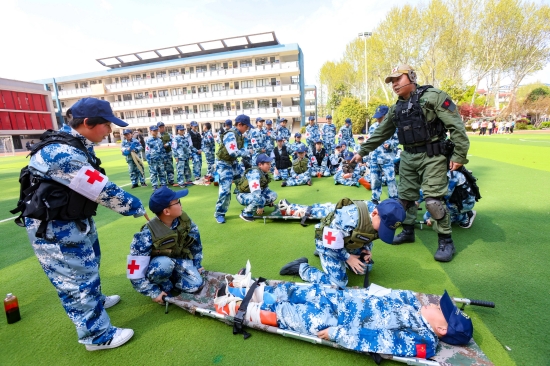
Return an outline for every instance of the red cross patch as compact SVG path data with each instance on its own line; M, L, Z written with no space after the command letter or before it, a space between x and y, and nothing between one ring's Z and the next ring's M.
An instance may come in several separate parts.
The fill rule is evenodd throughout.
M447 98L443 103L441 107L450 111L453 112L456 110L456 106L452 101L451 99Z

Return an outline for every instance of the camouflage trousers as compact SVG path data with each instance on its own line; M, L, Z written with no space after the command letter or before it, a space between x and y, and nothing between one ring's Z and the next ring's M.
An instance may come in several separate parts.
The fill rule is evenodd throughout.
M128 165L128 169L130 176L130 178L132 185L137 185L139 181L139 183L143 184L145 183L145 179L143 175L139 169L137 167L133 160L129 159L131 160L127 160Z
M331 176L331 174L329 168L325 166L320 166L317 164L313 164L311 171L311 177L316 177L319 172L322 176L327 177Z
M173 163L172 152L165 154L162 160L163 162L164 168L166 175L167 180L170 185L174 183L174 168Z
M310 217L317 219L322 219L335 209L335 204L329 203L323 203L325 204L317 203L313 204L310 206L297 204L291 203L286 210L281 210L281 214L284 216L294 216L296 212L304 212L310 207L311 207Z
M149 281L158 285L164 292L168 293L175 287L184 292L194 292L198 290L203 283L203 279L198 270L193 264L192 260L180 258L176 259L164 256L159 256L151 259L147 271L145 275Z
M358 179L356 179L352 176L351 178L344 178L343 175L344 175L342 171L338 171L334 176L334 177L335 184L341 184L347 186L354 186L358 187L359 186Z
M203 150L207 164L207 175L212 175L214 174L215 166L215 154L213 149L206 149L204 150Z
M149 159L149 168L150 174L151 184L153 188L157 188L159 186L166 185L167 183L166 178L166 174L164 165L163 160L159 159Z
M193 166L192 170L195 178L196 179L201 177L202 163L202 154L199 154L195 152L192 152L191 155Z
M235 196L237 200L241 205L246 206L242 212L248 215L254 215L256 209L264 207L273 203L277 198L277 193L267 188L261 190L261 194L259 196L255 194L251 193L239 193Z
M220 160L216 160L216 172L218 176L219 190L219 194L215 209L214 217L220 215L224 217L228 209L231 199L231 187L233 180L236 180L240 178L244 172L242 165L235 161L231 163Z
M372 191L372 200L380 201L382 190L382 186L384 179L388 187L388 194L389 198L394 199L398 198L397 190L397 186L395 176L394 166L393 162L389 162L384 164L378 164L374 162L370 162L370 180Z
M95 224L92 219L82 221L87 227L82 233L74 221L67 221L55 220L49 223L46 232L47 239L36 238L36 232L41 221L32 219L25 219L26 228L35 254L43 269L55 289L68 316L76 327L79 343L86 344L97 344L106 342L112 339L116 331L115 327L111 325L110 319L103 306L105 297L102 293L99 272L101 252Z
M311 179L310 174L309 172L304 172L306 173L299 174L286 180L286 185L289 186L294 186L305 185Z
M333 137L331 140L323 140L323 144L325 149L329 155L334 154L335 144L336 146L335 141Z
M178 162L176 163L177 175L177 182L179 185L183 185L186 181L187 182L191 181L192 177L191 175L191 171L188 158L183 158L185 159L178 159Z
M278 170L278 174L273 173L273 179L277 181L280 180L287 180L290 176L290 168L286 168L288 169L280 169Z
M323 270L322 271L306 263L301 263L299 271L300 277L305 281L318 284L335 285L341 288L346 288L348 281L348 277L346 271L346 262L341 261L326 253L331 249L326 250L321 240L316 239L316 248L319 252L319 256ZM361 249L350 251L351 254L360 255ZM373 263L369 263L366 267L367 271L371 272Z

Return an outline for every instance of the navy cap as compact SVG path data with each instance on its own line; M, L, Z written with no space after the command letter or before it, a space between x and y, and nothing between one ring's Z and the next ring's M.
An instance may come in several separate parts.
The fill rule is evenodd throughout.
M300 146L296 149L297 154L298 153L304 153L308 150L307 149L305 145L302 145Z
M157 125L153 125L149 127L149 130L152 131L158 131L158 127Z
M238 115L235 119L235 124L239 123L243 124L252 128L253 127L250 122L250 117L246 115L242 114L240 115Z
M261 122L259 121L266 122L264 121L266 120L261 117L257 117L256 120L256 122Z
M73 118L83 119L85 118L100 117L105 119L112 123L113 123L120 127L127 127L129 124L114 116L114 115L109 102L95 98L82 98L75 103L71 108Z
M364 136L360 136L359 135L358 140L364 140Z
M342 146L343 148L342 143L338 143L335 147L336 148L342 148Z
M328 119L332 119L332 116L331 115L327 115L326 117L327 121Z
M157 122L157 127L165 126L165 125L162 121L158 121L160 122Z
M349 161L353 159L354 155L353 152L349 151L348 151L344 153L344 159Z
M282 141L285 139L281 136L277 136L276 139L276 141Z
M132 130L128 129L126 129L123 131L123 135L130 134L132 133Z
M169 206L171 201L184 197L188 194L188 190L186 189L177 192L173 191L165 186L161 186L161 187L154 191L150 198L149 203L149 207L152 212L156 214L162 212L162 210Z
M323 143L322 140L317 140L316 139L315 144L322 144Z
M398 200L392 199L386 199L377 206L378 214L381 220L378 235L382 241L388 244L393 244L393 242L395 231L402 223L405 219L406 215L405 211L402 205Z
M280 123L289 121L287 119L283 117L284 118L280 118Z
M346 118L345 123L350 123L351 125L352 122L350 118Z
M373 118L379 118L384 116L388 113L389 109L387 106L383 105L382 105L377 108L375 113L373 116Z
M314 121L315 119L315 117L313 116L311 116L307 119L310 121Z
M271 162L273 161L273 159L265 154L259 154L256 158L256 164Z
M191 121L190 125L193 127L197 127L198 125L199 124L195 121Z
M227 125L232 126L232 121L229 119L224 122L226 126Z
M266 124L268 125L272 125L272 120L268 119L267 121L266 119Z
M473 333L473 325L471 320L467 315L457 308L446 291L440 299L440 307L445 318L448 324L446 335L440 338L445 343L456 345L463 345L468 343L472 337Z
M302 133L297 132L299 133L295 133L295 138L296 138L300 137L300 139L302 135L300 134Z
M177 125L176 128L176 130L185 130L185 126L181 125Z

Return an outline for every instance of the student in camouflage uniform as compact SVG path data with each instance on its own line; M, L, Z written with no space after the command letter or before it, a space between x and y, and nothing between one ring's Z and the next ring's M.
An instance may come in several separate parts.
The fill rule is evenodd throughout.
M359 179L361 176L362 167L358 164L353 161L354 154L347 150L344 154L344 159L341 164L339 169L334 176L335 185L341 184L347 186L359 186Z
M190 153L190 145L188 137L184 135L186 128L182 125L176 126L177 134L173 139L172 147L176 161L177 179L178 184L181 188L188 186L193 185L191 174L191 170L189 165Z
M293 161L291 172L291 177L285 181L282 182L281 186L283 187L290 186L307 185L311 186L311 161L305 156L307 151L305 147L301 147L295 152L298 154L298 158Z
M245 115L238 115L235 120L235 127L225 133L220 137L221 141L218 149L216 163L216 169L219 179L219 196L216 204L214 216L217 222L221 224L225 223L225 215L229 207L231 196L231 185L233 181L240 179L244 171L241 164L237 160L238 157L251 156L251 151L245 149L243 134L250 128L252 128L249 117Z
M204 153L207 164L207 174L206 174L209 178L213 176L215 165L215 142L214 137L212 133L212 125L208 122L203 125L203 133L201 145L201 149Z
M277 145L271 154L271 158L275 161L274 176L274 180L285 180L289 178L292 165L287 146L284 143L284 139L281 137L277 137Z
M191 152L191 156L193 164L192 170L196 181L201 178L202 162L202 137L199 131L198 124L195 120L190 123L191 126L191 130L187 132L189 132L189 136L191 137L192 143L190 147Z
M317 141L321 139L319 126L318 125L315 120L315 116L310 116L308 120L308 124L309 123L306 127L306 142L308 146L308 151L309 155L312 155L315 148L315 141Z
M262 216L265 206L273 206L273 202L277 199L277 195L274 191L270 190L268 185L271 180L269 175L272 159L264 154L259 154L256 159L257 167L247 170L237 184L238 193L236 197L237 201L245 207L242 211L240 217L245 221L249 222L254 221L254 212Z
M271 152L273 151L277 136L275 131L272 127L273 123L272 120L268 119L267 121L266 119L266 128L263 129L262 132L264 136L264 139L266 151L266 155L271 156Z
M284 141L284 145L288 147L291 134L287 127L287 119L283 117L283 118L280 119L280 125L277 131L277 139L281 137Z
M175 192L166 187L162 187L151 194L149 202L149 209L157 216L142 227L141 231L135 234L130 246L130 254L127 258L127 275L134 289L140 293L151 298L155 303L164 304L163 297L168 296L174 287L181 292L194 293L203 286L203 279L200 275L204 269L201 263L203 256L200 234L197 226L183 210L180 200L188 194L188 189Z
M329 170L328 165L329 158L327 150L323 146L323 144L320 140L315 142L315 149L313 154L311 157L311 166L312 164L311 175L313 177L327 177L331 175Z
M264 138L263 127L264 119L259 116L256 120L256 128L251 129L248 134L250 139L250 147L254 152L252 157L251 164L255 166L256 165L255 160L258 155L266 152L266 148Z
M332 121L332 116L327 114L326 118L327 122L322 128L321 134L325 149L329 155L333 153L335 145L336 128Z
M159 136L162 142L164 148L163 153L162 160L168 184L174 186L178 186L174 181L174 171L172 153L171 147L172 143L172 136L166 130L165 124L160 120L157 124Z
M340 128L339 133L339 142L345 142L346 144L346 151L347 149L348 148L353 148L355 144L355 141L353 137L352 126L352 122L350 118L346 118L345 123L345 125Z
M342 149L342 145L340 144L336 144L334 151L334 153L329 156L330 168L329 166L330 173L331 175L335 175L340 167L340 166L344 159L343 156Z
M118 328L113 326L105 309L115 305L121 298L117 295L106 297L102 292L99 271L101 254L97 231L93 216L99 204L125 216L139 217L147 214L139 199L122 190L106 176L100 166L101 161L96 157L93 146L111 133L111 122L121 127L127 127L127 123L115 117L108 102L92 98L82 98L72 106L73 119L59 131L67 135L82 146L82 150L65 143L56 142L43 147L33 154L29 163L29 170L35 176L43 179L35 193L39 196L42 185L49 185L65 192L71 197L68 204L63 205L66 209L65 216L60 220L53 212L50 221L25 217L25 224L32 247L44 271L55 288L67 315L75 325L79 341L90 351L119 347L133 336L133 330ZM47 200L55 207L55 196L49 195L41 199L37 197L38 201ZM74 217L69 211L78 211L78 218ZM80 203L71 208L71 201ZM75 218L68 221L68 216Z
M297 154L296 151L299 147L304 146L307 150L307 146L301 141L302 134L298 132L299 133L295 133L295 138L293 143L289 145L289 153L292 154L292 158L295 159L297 158Z
M165 166L164 161L165 151L162 140L158 137L158 132L159 128L156 124L150 127L151 136L146 139L146 158L149 165L150 177L153 190L157 189L160 186L164 186L167 184L166 179L166 173L164 169Z
M122 153L125 157L127 163L131 181L132 185L131 189L138 187L138 180L141 186L147 186L144 176L142 172L138 167L134 159L138 160L138 163L143 171L144 168L143 164L140 159L141 153L143 149L141 145L137 139L132 138L132 132L129 128L123 131L124 138L121 144L121 149Z
M401 155L398 190L398 195L407 212L407 217L403 224L403 231L395 237L394 244L415 242L414 229L417 212L415 203L419 198L419 190L422 189L426 197L426 207L434 219L433 229L438 233L438 249L434 256L435 260L443 262L451 261L455 252L449 213L446 209L443 198L447 191L448 185L446 173L448 169L455 171L468 162L467 155L469 144L464 125L455 105L446 93L430 86L420 86L416 84L417 80L415 71L408 65L399 65L386 79L386 84L391 82L394 90L399 96L397 103L391 107L382 123L362 146L361 150L355 159L359 161L393 135L397 127L399 142L405 147ZM448 130L455 147L448 166L447 163L445 138Z

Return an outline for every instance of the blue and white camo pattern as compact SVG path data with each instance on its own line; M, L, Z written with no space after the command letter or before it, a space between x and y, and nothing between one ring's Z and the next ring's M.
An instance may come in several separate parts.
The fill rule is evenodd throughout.
M244 206L243 213L248 216L252 216L258 208L262 208L273 203L277 198L277 193L269 189L269 187L265 187L267 188L257 190L253 192L247 193L237 193L236 198L239 203ZM261 179L261 174L265 174L258 169L251 169L246 173L246 177L249 182L255 180L259 182Z
M308 159L308 168L304 173L298 174L295 172L293 168L290 168L291 176L291 177L286 180L286 185L289 186L294 186L305 185L311 178L311 173L312 167L311 160ZM308 157L304 157L305 160Z
M353 137L352 127L351 126L347 127L345 124L340 128L339 133L339 142L345 142L346 144L346 149L353 148L355 144L355 141Z
M131 155L131 151L134 151L140 158L143 148L137 139L132 139L129 141L124 138L121 144L121 149L122 153L125 157L126 161L128 165L128 169L132 185L137 185L138 183L145 184L145 179L143 175L136 165Z
M177 182L179 185L183 185L187 182L191 181L192 178L191 173L191 169L189 164L190 154L190 149L189 140L187 136L176 135L173 140L173 144L172 144L174 155L176 159Z
M336 127L334 124L330 123L331 124L327 123L323 125L322 130L322 139L324 146L327 151L329 155L333 153L334 152L336 131Z
M150 176L151 182L153 189L159 186L167 184L165 167L164 160L165 151L162 142L162 140L158 137L149 136L145 141L146 145L146 158L148 162L149 166Z
M213 175L215 167L215 140L211 130L203 132L202 143L202 152L204 153L207 164L207 175Z
M372 199L380 202L383 181L388 187L388 194L389 198L396 199L398 198L397 187L395 175L395 167L394 162L396 158L395 152L399 143L396 129L394 135L368 155L370 172L370 180L372 191ZM371 136L379 125L379 122L375 122L369 129L369 136ZM388 145L387 149L384 145Z

